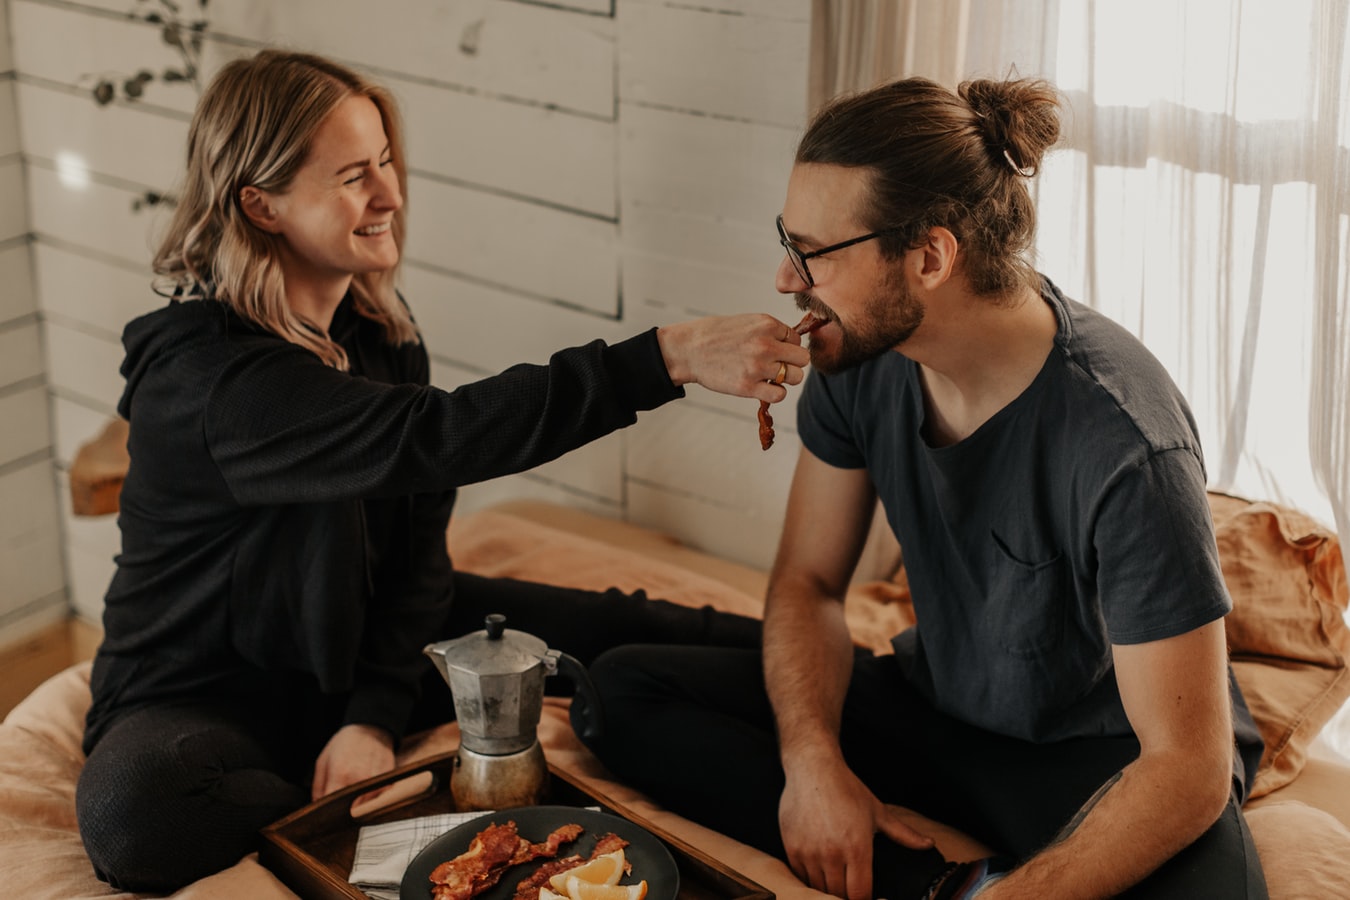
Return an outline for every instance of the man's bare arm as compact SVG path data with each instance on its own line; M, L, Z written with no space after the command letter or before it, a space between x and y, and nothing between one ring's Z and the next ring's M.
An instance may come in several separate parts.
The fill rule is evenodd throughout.
M853 647L844 619L843 598L866 537L876 498L866 471L835 469L803 450L798 460L777 558L771 575L765 614L764 649L766 685L774 707L787 782L780 808L780 825L790 864L798 875L817 889L859 900L871 897L871 842L877 828L912 846L929 846L929 842L893 816L846 766L839 745L840 719L852 668Z
M1000 881L978 894L981 900L1009 900L1013 898L1096 898L1113 896L1135 884L1195 840L1218 819L1230 795L1233 745L1224 625L1220 619L1180 636L1138 645L1117 645L1114 649L1116 674L1125 710L1141 744L1141 755L1094 795L1051 845Z
M844 621L843 600L870 523L875 497L865 470L844 470L831 467L802 449L793 480L778 552L770 577L766 603L764 651L768 691L776 713L783 756L788 759L818 743L837 744L840 713L852 666L852 644Z

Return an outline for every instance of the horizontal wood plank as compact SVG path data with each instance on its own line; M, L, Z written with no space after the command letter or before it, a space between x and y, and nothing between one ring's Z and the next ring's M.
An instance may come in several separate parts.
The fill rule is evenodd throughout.
M378 27L352 27L352 23L368 20L372 9L365 0L240 0L210 7L210 15L214 32L263 43L300 47L383 72L472 89L488 95L612 118L614 91L614 32L613 19L549 7L496 0L461 0L453 3L387 2L380 6Z
M0 293L0 322L6 322L29 315L37 309L30 255L30 246L27 240L20 239L0 250L0 285L4 286Z
M85 185L65 184L54 170L35 165L29 167L29 183L33 204L32 228L39 238L50 236L62 243L78 245L98 253L110 255L134 266L147 265L153 253L154 237L166 222L162 212L135 212L132 207L138 192L106 185L95 181Z
M745 510L749 515L769 517L780 515L797 457L790 433L780 430L779 440L770 451L762 451L758 438L757 401L743 401L742 415L730 415L685 402L668 405L651 413L628 432L627 472L632 479L672 489L686 495L703 498L711 504Z
M25 187L23 167L18 157L11 157L0 161L0 241L5 241L25 235L30 230L27 215L27 194Z
M48 365L48 380L54 390L87 399L99 404L110 414L114 411L123 391L124 381L119 371L124 356L120 343L101 335L93 334L53 322L47 322L45 331Z
M52 464L43 460L0 475L0 509L25 511L25 515L0 515L0 583L6 587L0 595L0 615L12 612L63 590L64 584L61 557L61 541ZM0 416L4 416L4 399L0 399Z
M614 6L617 0L515 0L519 2L595 14L610 16L614 15Z
M624 186L623 209L625 216L633 207L651 207L700 215L719 221L725 219L763 227L767 218L769 236L773 237L773 219L781 209L800 131L794 128L713 118L625 103L622 107L621 179ZM680 165L671 165L671 159L679 159Z
M772 565L781 529L781 518L765 518L731 506L710 504L706 500L679 490L634 480L628 487L627 518L636 524L660 530L675 537L692 548L704 551L723 559L760 569L767 569Z
M116 568L114 556L88 545L67 542L65 550L66 568L69 580L68 589L72 613L91 621L100 621L103 612L105 595ZM115 517L105 517L94 521L110 524L115 529Z
M621 5L680 6L702 11L737 16L778 19L803 23L810 23L812 0L621 0Z
M775 236L772 213L765 221L745 223L653 208L633 207L624 218L624 296L629 303L653 302L702 314L767 311L783 319L795 318L791 299L778 294L774 286L775 273L784 253Z
M115 3L117 16L93 14L70 4L51 4L37 0L10 0L16 67L23 76L53 81L79 88L92 100L92 91L101 78L111 78L119 82L144 68L156 72L182 66L179 55L161 39L159 26L130 20L125 15L135 4ZM145 85L141 104L191 113L198 96L190 83L155 80Z
M13 60L11 44L11 31L9 23L9 16L8 3L0 4L0 72L10 72L13 68Z
M529 203L413 176L409 181L409 234L405 248L408 258L436 268L545 299L554 299L607 315L617 314L618 266L618 225Z
M39 377L43 374L43 363L39 327L36 321L32 321L28 324L14 328L0 329L0 388L26 380Z
M90 329L102 332L111 340L119 340L125 325L132 319L165 305L168 301L152 290L153 277L147 262L142 270L131 264L117 264L83 253L74 248L39 240L32 245L32 254L37 282L40 287L42 310L50 319L67 324L78 321Z
M575 491L559 483L545 480L533 473L525 473L467 486L460 491L456 506L456 516L464 516L496 504L520 500L532 500L553 503L611 517L623 517L623 508L595 496Z
M21 150L15 104L15 84L11 76L0 77L0 158L18 154Z
M39 452L49 447L49 416L46 389L40 382L31 386L8 392L0 393L0 421L6 424L0 431L0 465L7 464ZM27 507L0 505L0 509L21 510Z
M168 193L174 190L182 178L188 125L184 120L170 118L143 107L117 104L99 107L91 98L34 84L18 84L19 125L24 136L25 152L31 157L50 161L66 181L80 181L99 173Z
M68 593L73 613L82 620L98 623L101 619L105 595L116 568L115 558L121 547L121 537L116 515L92 517L75 515L71 506L69 480L65 473L57 470L57 491L61 501L60 518L63 537L63 548Z
M807 66L802 62L809 58L809 21L726 14L697 5L622 3L616 18L620 28L619 94L622 101L790 127L801 127L806 117Z
M600 338L611 342L631 335L628 326L603 317L579 314L575 309L416 266L405 266L403 290L422 330L429 353L484 373L495 373L519 362L545 363L556 350Z
M539 106L507 102L471 92L446 89L412 81L389 82L401 102L406 123L408 163L412 169L611 219L617 216L616 181L616 123Z
M59 469L68 470L81 445L95 438L105 426L111 416L111 412L106 407L93 405L87 401L57 394L51 397L53 444L54 459ZM63 507L69 507L68 492L62 490Z

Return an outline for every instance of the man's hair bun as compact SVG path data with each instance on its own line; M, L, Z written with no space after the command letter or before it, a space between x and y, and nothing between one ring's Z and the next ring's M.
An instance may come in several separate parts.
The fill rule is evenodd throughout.
M976 115L991 154L1015 173L1029 177L1038 171L1047 150L1056 143L1060 135L1060 96L1052 85L1041 79L990 80L986 79L973 79L960 84L958 93Z

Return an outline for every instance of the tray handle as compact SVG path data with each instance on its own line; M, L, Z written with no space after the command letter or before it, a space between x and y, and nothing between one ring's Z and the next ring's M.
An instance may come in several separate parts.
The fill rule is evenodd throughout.
M457 750L409 762L382 774L350 785L324 797L268 826L264 831L276 833L285 830L292 822L303 819L308 829L316 829L326 832L369 823L376 819L382 819L399 810L428 798L447 787L456 761ZM430 783L407 796L399 796L391 802L372 801L371 805L358 808L357 799L372 791L388 787L417 776L423 772L430 773Z
M357 824L364 824L375 817L395 812L428 798L447 788L456 763L456 751L413 761L384 774L352 785L335 795L346 807L351 820ZM365 803L361 799L368 793L383 789L389 791L393 796L381 796ZM423 773L429 775L424 784L418 784ZM352 797L351 803L346 803L347 795Z

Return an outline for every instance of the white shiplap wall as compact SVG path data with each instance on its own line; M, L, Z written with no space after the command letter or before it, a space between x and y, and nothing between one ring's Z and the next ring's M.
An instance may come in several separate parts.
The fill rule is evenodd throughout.
M392 89L402 103L408 133L410 226L403 287L427 337L437 383L448 388L596 337L621 339L652 325L707 313L770 311L791 322L795 308L771 288L780 253L772 229L805 110L810 0L388 0L374 18L365 0L213 0L205 69L269 43L324 53L365 70ZM11 124L0 150L0 275L7 286L29 271L28 230L35 290L0 300L0 380L0 406L32 404L21 438L0 437L3 460L38 453L35 465L0 472L0 490L30 467L49 486L49 454L63 473L77 448L112 414L120 390L118 334L125 320L160 303L148 289L148 254L160 216L130 208L141 192L174 187L195 92L188 86L151 83L142 101L97 107L87 94L97 75L168 66L177 60L153 27L126 17L132 0L7 0L15 76L0 83L0 127ZM645 415L637 425L528 474L464 490L461 511L520 495L549 499L664 529L720 555L764 566L770 561L796 449L791 404L778 408L779 444L767 454L757 447L754 401L732 400L694 387L687 400ZM73 607L96 617L118 542L113 520L73 520L61 494L65 557ZM40 318L46 346L46 384L39 357L11 378L9 346L36 344ZM10 223L9 198L27 190L32 219ZM26 500L18 517L30 528L38 505ZM6 597L21 573L2 568Z
M64 615L66 600L60 551L61 540L51 447L49 407L30 249L28 208L18 116L10 24L6 9L0 8L0 424L0 548L0 643L16 640Z

